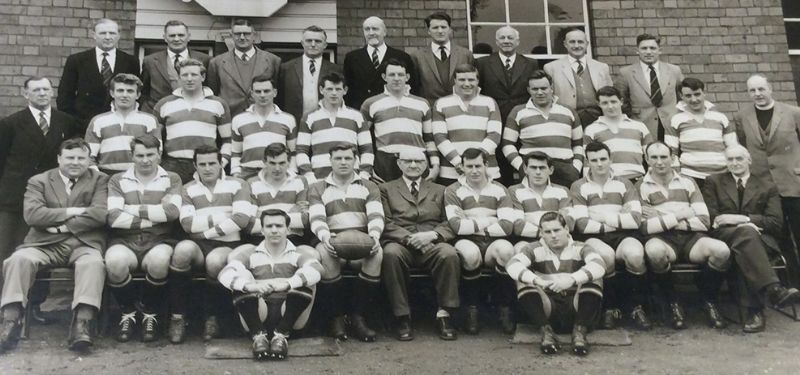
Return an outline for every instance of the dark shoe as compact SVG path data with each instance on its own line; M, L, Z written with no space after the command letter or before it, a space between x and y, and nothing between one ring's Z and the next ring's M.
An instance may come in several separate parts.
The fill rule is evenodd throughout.
M457 339L457 335L456 331L452 326L450 319L450 317L441 317L436 319L436 323L439 336L440 339L450 341Z
M762 332L765 330L766 326L765 318L762 311L758 310L760 311L751 312L747 318L743 327L743 331L746 333L753 333Z
M269 355L270 343L267 336L268 335L264 332L261 331L256 333L253 337L253 345L252 350L254 359L260 361L268 359Z
M402 341L410 341L414 339L414 335L412 326L411 321L409 316L405 316L398 318L396 332L396 336L397 340Z
M134 328L136 324L136 311L126 313L122 313L121 318L119 325L119 329L118 333L116 337L117 341L122 342L128 342L131 338Z
M183 315L172 315L170 318L169 328L168 329L170 342L174 344L178 344L182 343L185 339L186 331L186 322Z
M22 326L20 320L4 320L0 329L0 350L5 351L15 348L20 338Z
M93 345L93 339L92 335L93 329L93 322L90 320L75 318L72 323L69 339L69 349L73 351L83 352Z
M549 355L553 355L558 353L560 349L560 346L557 340L557 338L550 325L546 325L540 328L542 336L541 338L540 349L543 354Z
M466 333L473 335L478 334L480 330L479 319L479 312L478 307L473 305L474 306L467 306L466 316L465 323L465 329Z
M143 313L142 324L143 328L142 337L142 342L152 342L157 340L158 323L156 318L156 314Z
M713 328L717 329L721 329L726 328L727 324L724 319L716 304L716 303L705 301L703 308L706 312L708 317L709 325Z
M215 338L219 338L219 329L218 322L216 316L210 316L206 318L204 325L204 330L203 337L204 341L209 341Z
M602 324L602 329L609 330L616 329L618 323L622 316L622 313L620 309L609 309L604 311L603 315Z
M589 354L589 344L586 337L588 331L587 327L579 325L575 325L573 328L572 337L573 353L579 356L585 356Z
M345 341L349 338L346 331L346 324L344 316L337 316L333 318L331 323L330 334L333 337L340 340Z
M351 327L353 335L360 340L364 342L375 342L377 333L369 327L366 322L363 316L359 315L353 315L351 318Z
M40 304L32 305L31 311L31 315L30 317L32 322L38 324L43 325L47 325L53 322L53 320L46 318L44 314L41 310Z
M770 289L767 293L767 297L770 303L775 307L782 308L792 304L800 302L800 291L795 288L786 288L782 286L777 286Z
M670 311L670 325L677 330L686 328L685 323L684 312L682 308L679 303L675 302L671 302L669 305Z
M500 306L498 310L500 326L505 334L513 334L515 330L516 326L511 314L511 308L508 306Z
M641 305L636 305L631 313L631 317L634 323L635 327L639 330L643 331L647 331L652 328L652 324Z
M270 341L269 346L269 354L271 358L278 360L283 360L287 358L288 354L288 342L287 337L283 334L278 332L274 332L274 335Z

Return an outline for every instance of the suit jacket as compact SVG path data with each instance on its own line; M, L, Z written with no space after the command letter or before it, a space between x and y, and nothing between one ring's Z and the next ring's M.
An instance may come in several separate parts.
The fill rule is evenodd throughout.
M652 103L650 97L650 81L646 80L640 62L635 63L621 68L617 87L621 92L626 112L629 112L632 118L644 123L655 139L659 118L663 126L668 125L671 117L677 112L677 87L683 79L683 75L679 66L659 61L659 84L663 98L661 104L657 109Z
M211 88L217 96L222 97L230 107L232 117L242 112L249 107L249 92L252 82L243 82L237 70L235 63L236 56L233 49L223 54L216 56L210 60L206 80L207 86ZM278 82L281 58L269 52L256 48L256 52L253 58L255 62L253 77L265 75Z
M144 59L142 65L142 71L141 76L143 84L140 100L140 110L151 114L156 103L162 98L171 94L173 90L170 79L168 65L175 63L169 59L167 50L165 50L148 55ZM201 61L206 68L208 68L210 57L206 54L189 50L189 58L195 59Z
M418 78L418 95L428 100L431 106L440 98L449 95L453 93L452 86L445 86L436 66L436 60L439 58L435 56L428 43L425 47L422 47L412 52L411 57L413 61L415 69L414 75ZM457 66L463 64L474 65L474 59L471 51L463 47L456 45L451 42L451 48L449 60L450 66L448 75L452 78L454 75L454 71Z
M726 172L709 176L705 180L702 193L709 212L712 224L715 217L722 214L738 214L748 216L753 224L763 229L764 234L769 236L761 236L765 243L774 250L779 250L778 244L775 238L782 236L783 216L780 197L774 184L768 181L756 178L752 173L745 186L741 207L738 201L737 184L731 173Z
M1 120L0 121L0 211L22 212L23 208L22 199L28 179L35 175L46 171L57 166L57 159L58 149L63 140L82 135L79 131L80 126L74 118L66 113L51 109L50 127L47 136L43 134L36 119L27 107Z
M43 246L61 242L74 236L89 247L100 250L105 249L105 228L107 209L108 176L101 172L89 168L78 180L68 196L65 185L59 173L58 167L30 178L24 197L24 210L23 215L26 222L31 228L21 247ZM67 218L66 209L71 207L85 207L86 211L80 215ZM60 227L62 224L69 230L62 233L49 233L46 228Z
M66 60L58 89L57 104L58 109L74 116L82 126L84 131L89 122L95 115L109 111L111 99L108 88L103 84L103 78L98 67L94 48L88 50L71 55ZM115 65L112 74L125 73L140 75L139 59L117 48Z
M386 219L382 238L383 242L394 242L405 245L404 239L411 234L421 232L433 230L439 234L446 243L455 238L455 234L449 226L444 209L444 187L424 179L421 181L417 200L412 196L402 177L395 180L384 183L379 186Z
M276 101L281 109L292 114L299 123L303 115L303 61L302 57L298 57L280 65L280 69L278 85L278 94ZM319 79L332 72L342 73L341 67L323 58L319 72ZM319 99L322 97L317 88L316 90Z
M773 182L777 187L779 194L784 197L800 197L800 141L800 108L775 101L773 116L767 130L764 134L758 123L754 105L747 105L733 116L739 143L746 146L752 157L751 173L757 178Z
M415 94L417 87L417 79L414 73L414 64L410 56L405 52L391 47L387 45L387 49L383 59L377 69L373 66L371 57L367 54L367 46L348 52L345 56L343 67L344 74L348 89L345 99L346 105L352 108L359 109L366 99L384 92L385 82L381 76L386 66L386 61L391 58L397 59L405 64L407 68L407 72L411 74L411 78L408 83L411 87L411 92Z
M475 64L479 72L481 93L491 97L496 101L500 109L503 124L510 112L516 105L523 104L529 99L528 86L528 78L532 73L538 69L538 61L528 58L518 53L511 69L511 83L507 82L505 76L505 67L497 53L482 57L476 60Z
M549 63L544 66L545 72L549 74L553 79L554 94L558 97L558 103L575 110L577 103L574 72L570 63L569 57L566 56ZM587 69L590 75L595 91L605 86L613 86L613 82L611 77L609 65L587 57L586 60ZM585 127L590 124L584 124Z

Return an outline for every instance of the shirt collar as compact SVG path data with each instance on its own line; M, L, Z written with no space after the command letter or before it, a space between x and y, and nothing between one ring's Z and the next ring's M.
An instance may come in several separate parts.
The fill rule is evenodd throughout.
M595 122L608 126L609 121L608 117L604 116L600 115ZM627 115L623 114L621 116L622 122L628 122L632 121Z
M313 60L317 66L319 66L321 62L322 58L322 56L319 56L313 59L304 54L303 53L302 58L303 64L307 66L309 63L309 61Z
M70 178L66 176L59 170L59 175L61 178L66 188L69 189L70 184ZM76 181L80 178L75 178L75 182Z
M209 97L214 95L214 93L212 89L204 86L203 89L203 96L205 97ZM183 93L183 91L181 87L177 87L171 94L179 97L184 98Z
M645 74L649 74L649 65L645 63L640 60L640 64ZM657 74L659 73L660 62L658 61L652 64L652 65Z
M642 179L643 183L658 184L653 178L651 175L650 171L648 170L645 174ZM673 181L678 180L681 178L680 174L674 171L673 172L673 176L671 180L670 179L670 183Z
M111 50L105 51L99 48L100 47L95 47L96 56L98 59L102 59L103 55L101 54L106 53L108 54L107 59L111 59L116 57L116 48L112 48Z
M330 185L332 185L339 186L336 182L333 177L333 172L332 172L325 178L325 182ZM360 183L361 178L359 174L354 171L353 174L353 179L351 183Z
M404 96L409 96L410 94L410 90L411 88L409 84L405 85L405 89L403 95ZM384 86L384 93L389 96L392 97L394 97L394 95L389 92L385 85Z
M541 109L537 106L534 103L532 98L526 102L526 108L538 111L538 112L542 113ZM557 96L553 95L553 100L550 106L550 107L551 112L554 107L555 107L558 100Z
M188 52L188 48L183 51L179 53L176 53L168 49L167 50L168 56L171 62L174 60L176 55L178 55L183 59L187 59L189 56Z
M521 183L525 188L529 189L533 189L533 188L532 184L531 186L527 177L527 176L523 178L522 177ZM551 188L552 184L552 183L548 178L547 186L546 184L545 191Z
M589 181L595 183L599 185L600 183L596 180L592 178L592 174L590 169L587 169L586 177L587 181ZM607 183L612 180L613 180L615 176L613 172L613 169L609 169L609 173L606 182Z
M206 185L204 185L200 179L198 172L194 172L192 176L194 181L203 186L206 187ZM220 176L217 181L218 183L225 180L226 178L226 176L223 170Z
M417 181L417 189L419 192L420 187L422 183L422 177L417 178L417 180L412 180L408 179L404 174L402 177L405 183L409 190L410 192L411 190L411 183L415 181L416 183Z
M282 254L289 252L293 252L297 250L294 244L287 238L286 243L286 245L284 249L281 253ZM255 251L261 252L269 255L269 253L267 249L266 248L265 243L266 239L260 243L256 248Z
M476 190L472 188L466 180L466 176L463 175L459 177L457 181L463 186L473 191L480 192L484 190L489 187L492 183L492 180L487 181L487 184L479 191Z
M434 54L434 55L438 57L440 53L440 46L444 46L446 54L449 56L450 55L451 47L451 42L449 41L448 40L445 44L441 45L434 42L431 42L431 49Z
M122 175L123 178L135 181L141 183L141 182L136 176L134 171L136 167L132 166ZM158 165L155 179L164 178L169 178L168 172Z
M273 109L272 113L280 114L283 112L282 111L278 105L273 103ZM252 104L245 111L250 112L255 115L258 115L255 110L255 106L256 105ZM208 93L207 92L206 90L207 90L211 91L212 96L213 94L213 90L212 92L208 87L204 87L204 94ZM206 95L206 96L210 96L210 95Z
M733 178L735 182L736 181L741 178L743 186L746 186L749 179L751 175L749 171L745 176L739 177L735 176L732 172L731 174Z
M48 106L46 109L42 110L37 109L32 106L29 105L28 107L35 120L38 122L39 120L40 112L44 112L45 117L48 122L48 124L50 123L51 115L51 106Z
M510 59L510 64L513 66L516 59L516 53L515 53L510 56L506 56L501 53L498 53L498 56L502 64L505 65L506 61L506 59Z
M368 44L367 49L370 55L372 55L371 54L373 50L377 50L379 57L383 55L387 49L387 47L386 43L382 43L377 47L369 45Z
M238 49L234 49L234 52L237 58L241 59L243 55L247 55L249 61L255 54L255 47L251 47L248 51L244 52L239 51Z
M775 101L774 99L770 104L764 107L757 107L759 106L755 105L756 110L760 110L765 111L774 109Z
M676 108L681 111L684 112L690 113L688 109L688 107L686 103L682 101L680 101L676 104ZM704 102L704 106L706 111L710 110L716 106L711 102L707 100Z

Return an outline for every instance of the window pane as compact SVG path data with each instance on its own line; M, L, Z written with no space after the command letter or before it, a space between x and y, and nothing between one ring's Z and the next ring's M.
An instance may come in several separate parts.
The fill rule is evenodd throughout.
M800 49L800 22L786 22L785 24L789 49Z
M564 45L565 36L567 32L575 28L585 30L585 28L581 26L580 27L572 26L551 26L550 31L552 54L567 54L567 51Z
M471 22L506 22L505 4L505 0L470 0L471 11Z
M509 15L512 22L545 22L544 11L544 0L509 0Z
M584 23L583 4L583 0L548 0L549 18L550 23L569 22L573 23L577 22Z
M783 0L783 12L785 18L800 18L800 3L796 0Z
M520 26L516 28L520 31L520 37L521 41L518 52L524 54L548 54L545 27L541 26Z
M474 53L486 54L490 54L496 49L495 40L495 33L499 26L476 26L474 25L471 27L472 31L472 39L473 47L472 49Z

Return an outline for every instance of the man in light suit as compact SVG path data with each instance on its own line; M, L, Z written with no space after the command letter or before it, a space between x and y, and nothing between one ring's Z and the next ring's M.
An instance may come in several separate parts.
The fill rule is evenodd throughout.
M96 115L110 110L109 82L114 75L120 73L128 73L139 76L140 72L139 62L137 58L118 49L117 45L120 37L118 24L112 20L103 18L95 22L92 35L95 37L96 47L70 56L66 60L58 89L57 102L58 109L72 115L78 120L82 127L79 131L83 134L89 121Z
M800 158L800 108L775 101L772 96L772 86L764 75L756 74L747 79L748 92L755 105L746 105L733 117L739 143L745 146L752 156L752 165L751 172L755 178L765 181L772 181L777 187L785 217L796 244L800 241L800 168L797 163ZM790 284L794 286L800 285L800 265L796 249L791 246L781 246L789 273Z
M384 251L382 265L382 276L393 313L397 320L396 336L399 341L409 341L414 339L409 307L407 287L410 267L422 267L432 275L437 296L438 308L436 318L439 337L444 340L455 340L457 335L451 324L450 316L459 306L458 288L460 276L460 260L454 247L448 243L456 237L449 225L444 210L444 187L436 184L422 177L427 167L426 154L421 150L401 151L397 163L404 175L400 178L380 185L383 206L386 217L386 223L382 238Z
M511 26L503 26L496 31L495 35L498 52L479 58L475 62L479 74L481 93L493 98L498 103L502 123L505 124L507 116L516 105L523 104L529 99L527 79L538 67L537 61L516 53L520 42L519 32ZM507 186L514 184L514 169L501 152L497 157L501 175L500 182Z
M764 331L765 325L761 295L773 305L783 307L800 301L800 291L782 286L775 272L771 267L768 254L780 252L775 236L782 236L783 217L776 186L769 181L753 178L750 172L751 158L747 149L737 144L726 149L725 154L728 171L706 177L703 189L703 194L712 222L712 235L728 244L744 285L740 285L739 291L743 305L748 306L748 314L743 326L743 331L748 333Z
M169 20L164 27L164 39L167 44L167 50L150 54L143 59L142 76L143 87L140 101L141 105L140 110L151 114L157 102L179 87L179 79L176 67L179 62L191 58L201 61L207 69L210 57L204 53L191 51L187 48L191 37L188 26L184 22L177 20Z
M637 53L639 57L639 62L621 68L617 86L620 91L631 118L645 123L650 133L657 136L658 140L664 140L664 126L669 124L670 119L676 112L677 97L676 90L683 77L680 67L659 60L661 52L660 45L661 41L660 37L644 33L637 37Z
M586 55L589 46L589 42L584 31L576 28L565 34L564 46L569 54L545 65L544 69L553 79L554 94L559 98L558 103L576 111L581 119L581 123L584 128L595 121L602 113L596 98L596 90L602 87L613 85L608 65L593 59Z
M31 229L20 248L3 263L4 284L1 303L3 314L3 323L0 332L0 345L4 351L13 348L19 338L24 307L28 302L28 292L33 284L38 270L52 266L75 266L75 285L72 306L74 312L69 342L71 350L84 350L92 345L92 320L100 307L105 276L105 270L101 253L105 246L105 233L107 189L107 175L90 168L89 146L83 139L75 138L63 142L58 153L58 167L32 177L28 182L24 200L24 216Z
M425 18L425 24L431 40L430 45L421 48L410 54L415 68L415 75L419 81L419 95L429 101L432 106L439 98L453 94L452 89L454 82L454 71L457 66L464 64L474 65L474 59L471 51L463 47L451 43L451 17L443 12L435 12Z
M302 56L281 64L280 69L276 102L280 108L293 115L298 124L304 114L319 108L319 101L322 97L318 88L319 77L324 77L332 72L341 73L341 69L335 64L324 58L323 54L327 45L327 34L325 30L315 25L307 27L303 32L301 42L304 52Z
M249 92L253 78L262 75L269 77L274 81L278 81L279 69L282 59L271 53L254 47L254 28L248 20L242 19L236 19L232 25L231 32L235 46L234 50L214 57L209 64L206 84L217 95L224 99L229 105L231 112L231 117L235 116L244 111L249 105Z

